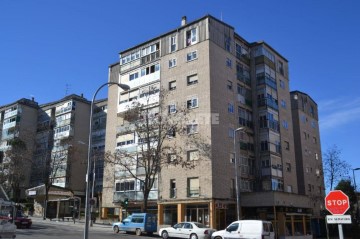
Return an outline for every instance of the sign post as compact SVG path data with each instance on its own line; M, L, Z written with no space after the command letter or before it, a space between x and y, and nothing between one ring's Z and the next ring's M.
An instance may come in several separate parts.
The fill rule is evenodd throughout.
M342 224L347 223L351 223L351 216L350 219L345 215L346 211L350 208L349 199L347 195L345 194L340 190L333 190L335 191L330 191L328 195L325 198L325 205L326 209L334 216L327 216L327 223L333 223L338 224L339 238L339 239L343 239L344 237L343 235Z

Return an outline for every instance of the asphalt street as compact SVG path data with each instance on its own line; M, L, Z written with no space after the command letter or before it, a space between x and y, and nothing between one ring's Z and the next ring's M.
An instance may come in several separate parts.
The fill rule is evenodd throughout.
M33 224L30 229L23 228L17 229L16 234L16 239L46 239L50 238L63 239L77 239L84 238L84 221L77 221L74 225L73 221L56 221L44 220L41 218L32 217ZM112 231L111 225L99 223L95 223L93 227L89 227L89 239L105 239L109 238L136 239L142 238L140 239L160 239L157 235L151 237L144 235L140 237L133 234L126 234L121 232L117 234Z

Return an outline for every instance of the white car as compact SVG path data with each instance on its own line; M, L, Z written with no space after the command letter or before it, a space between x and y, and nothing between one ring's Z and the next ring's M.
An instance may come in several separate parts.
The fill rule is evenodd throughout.
M236 221L232 223L224 230L217 231L212 234L212 239L238 239L242 238L261 239L275 239L275 235L273 227L270 221L254 220L239 220L241 221Z
M16 236L16 226L12 223L7 220L0 219L0 238L15 238Z
M217 231L216 230L208 227L201 223L193 222L182 222L170 227L162 228L159 230L159 234L163 239L174 238L179 238L198 239L210 239L213 232Z

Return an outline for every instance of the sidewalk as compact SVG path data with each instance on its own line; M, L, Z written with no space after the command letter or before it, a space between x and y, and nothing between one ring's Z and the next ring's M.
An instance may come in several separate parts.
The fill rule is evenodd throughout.
M53 220L48 219L44 220L42 217L36 216L31 216L33 217L28 217L33 220L33 224L54 223L60 223L66 225L79 225L84 226L85 222L85 219L83 218L79 220L80 219L76 219L75 222L71 219L63 219L65 220L59 219L51 219ZM92 224L94 228L106 228L110 230L111 230L112 223L111 223L107 220L96 220L96 222Z

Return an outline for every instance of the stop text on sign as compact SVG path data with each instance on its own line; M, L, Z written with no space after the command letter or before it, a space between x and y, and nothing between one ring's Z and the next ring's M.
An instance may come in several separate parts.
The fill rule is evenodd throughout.
M330 206L338 205L339 206L348 204L348 201L346 200L327 200L327 205Z

